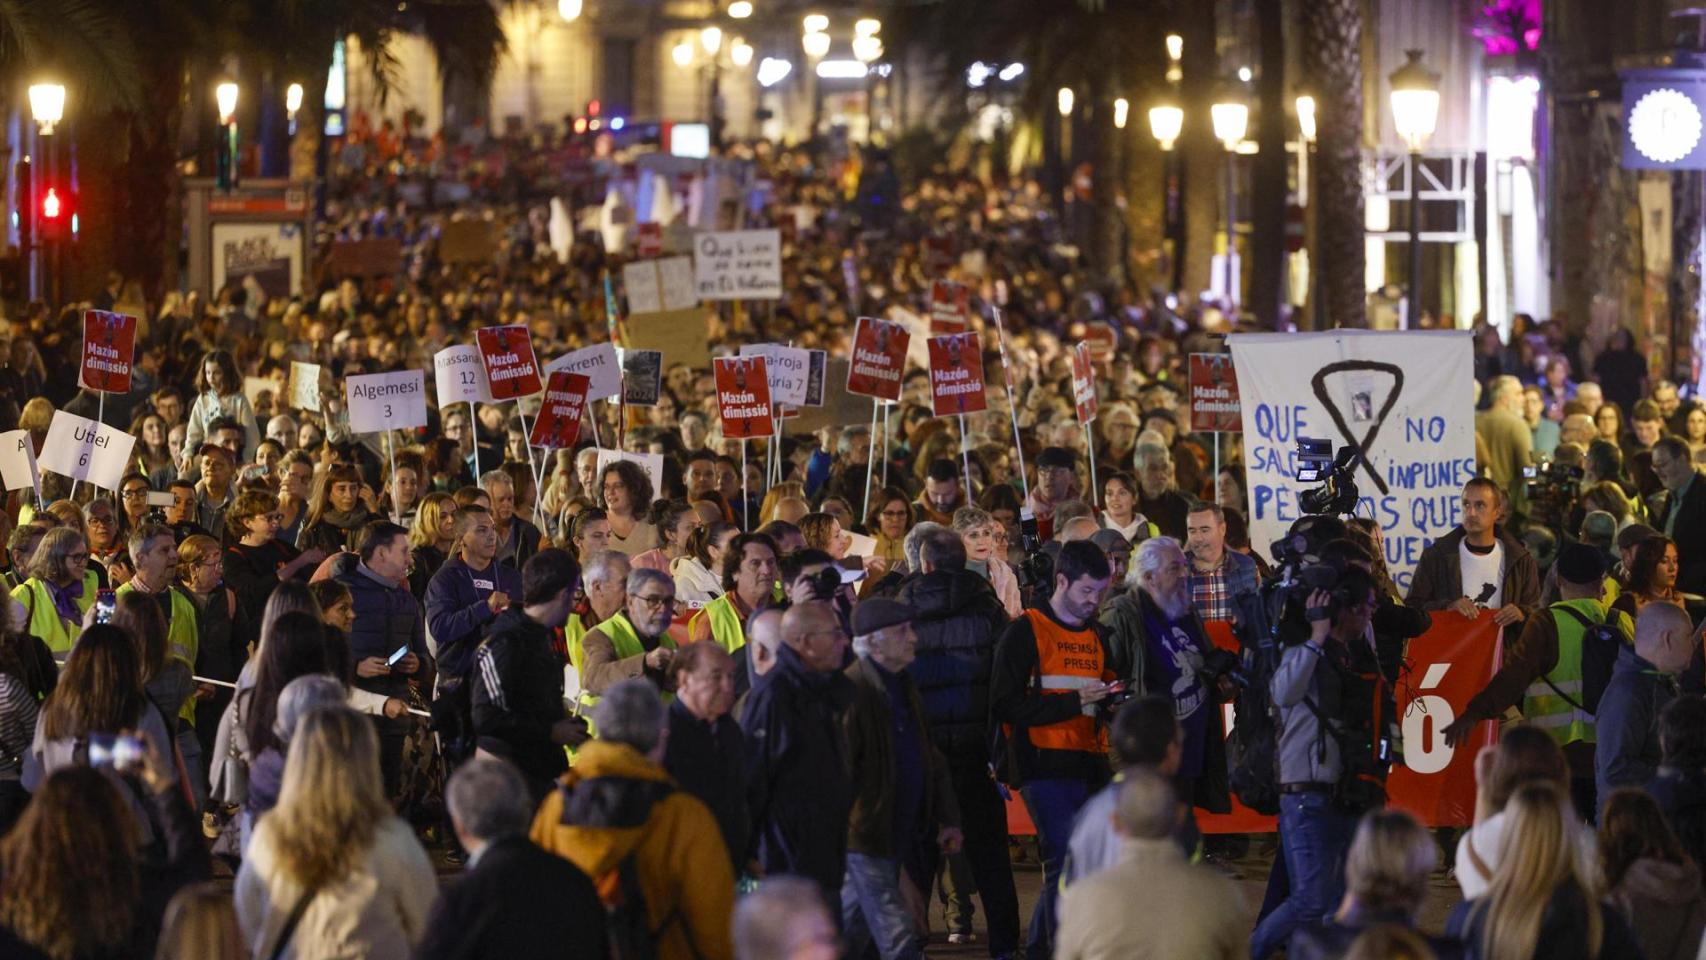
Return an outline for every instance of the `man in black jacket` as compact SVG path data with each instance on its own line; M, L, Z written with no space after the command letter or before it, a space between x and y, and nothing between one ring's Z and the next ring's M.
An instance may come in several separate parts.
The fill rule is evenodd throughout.
M1656 528L1676 541L1680 563L1676 584L1678 591L1693 593L1706 592L1706 481L1694 466L1688 445L1676 438L1668 437L1658 441L1652 450L1652 466L1666 489L1665 499L1654 518Z
M566 717L563 704L563 664L553 645L553 625L564 623L573 606L579 571L570 555L554 547L535 554L523 568L522 605L508 607L493 623L486 641L476 650L473 667L472 714L478 748L513 762L525 777L534 801L541 799L568 766L563 746L586 740L586 725L581 719Z
M348 639L351 658L357 665L356 687L408 702L410 678L429 679L421 673L427 662L422 609L408 589L406 578L410 553L405 528L385 520L372 520L356 531L355 538L359 562L334 576L351 592L354 619ZM403 744L414 720L406 716L397 719L375 718L380 740L382 773L387 796L395 798L400 790ZM377 659L384 663L362 663Z
M991 774L991 733L989 725L989 685L996 640L1008 622L1003 608L988 581L967 568L963 539L950 530L936 526L919 537L917 574L903 582L896 598L915 610L916 658L908 670L919 691L932 742L945 757L951 782L961 810L964 851L987 918L989 956L1000 957L1015 955L1019 946L1019 913L1010 859L1005 806ZM929 874L935 876L935 863L926 863Z
M605 911L591 880L571 862L540 849L527 836L534 809L521 774L506 761L481 758L462 765L451 778L444 793L456 835L472 857L467 872L446 886L436 902L415 960L505 960L516 957L550 956L580 960L605 960L608 956ZM519 891L549 891L549 897L517 895Z
M744 740L739 726L729 714L735 699L735 658L714 643L687 644L669 664L668 684L677 694L668 709L668 736L662 765L684 790L699 798L716 818L729 851L736 877L745 869L751 830L744 759Z
M826 602L814 601L793 606L784 615L776 664L750 692L741 724L747 743L747 768L758 863L767 875L793 872L817 882L830 903L840 904L853 786L849 776L841 717L851 698L851 683L841 672L848 640L833 609Z

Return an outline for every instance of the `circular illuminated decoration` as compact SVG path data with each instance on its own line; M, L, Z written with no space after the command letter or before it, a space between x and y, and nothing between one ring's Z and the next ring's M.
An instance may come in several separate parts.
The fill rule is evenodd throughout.
M1632 108L1628 122L1629 135L1635 149L1650 160L1659 163L1674 163L1689 155L1699 143L1703 130L1702 116L1699 109L1690 98L1675 89L1659 88L1642 95Z

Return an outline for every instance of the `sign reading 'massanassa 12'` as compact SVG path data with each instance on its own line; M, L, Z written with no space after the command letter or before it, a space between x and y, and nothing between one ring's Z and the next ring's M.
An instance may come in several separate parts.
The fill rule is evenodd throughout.
M1624 126L1622 164L1625 169L1706 170L1706 69L1663 68L1630 70L1622 73Z

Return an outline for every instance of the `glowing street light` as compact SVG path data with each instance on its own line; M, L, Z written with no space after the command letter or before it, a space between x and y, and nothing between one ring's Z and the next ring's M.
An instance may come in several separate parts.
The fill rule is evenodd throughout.
M1166 50L1171 61L1177 61L1182 58L1183 38L1180 34L1168 34L1165 39Z
M288 128L290 135L294 136L296 131L297 115L302 105L304 94L304 87L299 83L290 83L287 88L285 98Z
M1220 140L1229 152L1236 151L1238 143L1244 139L1248 128L1248 106L1240 101L1229 100L1211 105L1211 119L1216 138Z
M1152 107L1149 111L1149 122L1152 135L1158 142L1163 151L1172 151L1182 131L1184 112L1178 105L1164 104Z
M66 86L55 83L40 83L28 87L28 97L33 117L43 135L51 136L54 132L54 127L63 120L66 97Z
M855 22L855 37L861 37L874 36L881 32L882 22L876 18L861 18Z
M1314 98L1309 95L1299 95L1295 101L1295 108L1299 124L1300 132L1305 142L1314 142L1317 134L1316 105Z
M829 19L826 15L814 13L806 15L803 20L804 32L809 34L827 32L829 25Z
M730 60L737 68L744 68L750 65L754 56L754 48L742 38L737 37L730 43Z
M730 3L727 9L728 16L733 19L745 19L751 17L753 13L753 4L748 0L734 0L734 2Z
M673 46L671 53L672 60L678 67L687 68L693 63L694 49L692 42L687 40L682 40Z
M851 45L855 58L867 64L881 58L884 48L880 38L872 35L854 37Z
M1399 136L1413 153L1421 151L1435 131L1440 100L1439 85L1440 75L1426 69L1421 62L1423 53L1419 50L1407 50L1408 61L1389 76L1391 88L1390 95L1394 126Z
M583 11L583 0L558 0L557 9L560 17L567 22L572 22L579 18Z
M215 92L216 102L221 124L232 124L239 95L239 88L237 84L232 82L226 82L218 85Z
M707 26L700 31L700 43L708 56L715 57L721 49L723 37L722 30L716 26Z
M1129 109L1129 101L1125 98L1116 98L1113 105L1114 109L1113 117L1116 128L1123 130L1127 124Z
M1063 118L1071 115L1075 101L1074 91L1069 87L1061 87L1057 93L1057 105L1059 113Z
M807 56L815 60L824 57L828 53L831 46L831 38L826 32L811 32L805 34L802 38L803 49Z

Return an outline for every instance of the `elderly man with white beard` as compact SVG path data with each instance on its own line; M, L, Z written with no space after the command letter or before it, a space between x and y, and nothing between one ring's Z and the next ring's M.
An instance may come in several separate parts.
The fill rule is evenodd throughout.
M1107 631L1109 665L1136 695L1152 694L1172 701L1182 736L1182 750L1176 780L1182 801L1219 814L1231 810L1221 702L1234 692L1226 680L1216 681L1202 671L1212 647L1190 597L1188 562L1179 541L1165 535L1142 541L1135 550L1126 580L1126 591L1105 605L1100 620Z

